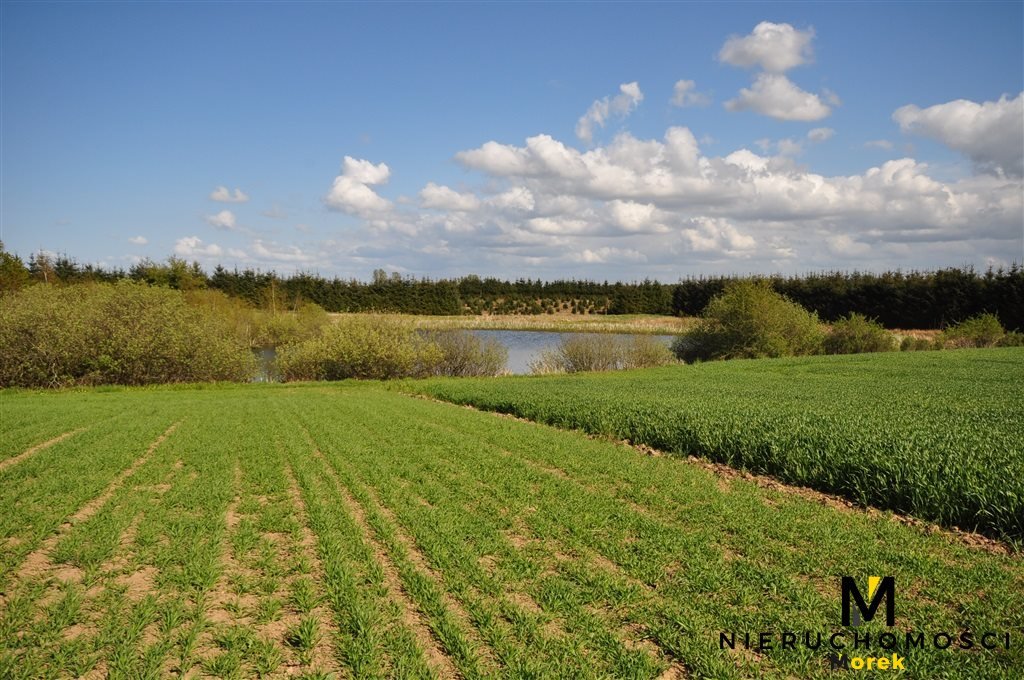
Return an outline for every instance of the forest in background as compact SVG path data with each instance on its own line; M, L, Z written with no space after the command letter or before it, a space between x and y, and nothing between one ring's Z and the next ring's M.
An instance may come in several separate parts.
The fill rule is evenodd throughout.
M326 277L308 271L285 275L248 268L241 270L217 266L209 274L197 263L171 257L163 263L145 259L127 269L81 264L68 256L31 255L26 262L0 248L0 293L36 283L65 284L129 280L186 291L202 289L217 290L261 309L290 310L312 302L329 312L391 312L426 315L520 314L643 314L697 316L729 283L741 279L767 280L772 288L830 323L854 312L876 320L887 328L938 329L984 313L995 314L1006 329L1024 331L1024 269L1019 265L980 272L971 267L884 273L830 271L794 276L703 276L682 278L674 284L647 279L637 282L600 282L574 279L546 281L523 278L511 281L473 275L456 278L420 278L377 270L370 281Z

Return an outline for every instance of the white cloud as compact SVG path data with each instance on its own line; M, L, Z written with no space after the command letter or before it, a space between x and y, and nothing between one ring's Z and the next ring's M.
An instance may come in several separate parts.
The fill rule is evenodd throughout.
M206 222L215 228L226 230L234 230L236 227L236 216L229 210L224 210L214 215L209 215L205 217Z
M148 244L148 239L140 235L141 236L135 236L128 239L129 242L134 245L139 245L139 246Z
M362 159L356 159L346 155L343 160L343 175L349 177L357 182L370 185L374 185L386 183L389 179L390 175L390 168L384 163L380 163L375 165L369 161Z
M493 141L455 155L460 165L480 173L478 185L455 189L436 183L427 183L414 203L367 215L360 228L347 231L344 245L294 251L262 244L265 250L292 257L297 266L309 266L302 256L341 257L371 271L376 265L435 275L475 272L514 277L528 270L534 277L603 276L610 279L653 276L672 281L683 271L719 271L731 261L742 262L737 271L766 271L842 267L855 258L870 257L873 267L946 266L950 261L978 263L1021 248L1021 217L1024 201L1021 182L990 175L941 182L927 166L910 158L893 159L850 175L826 176L796 164L792 157L802 148L831 136L830 127L780 140L766 140L765 149L739 148L718 155L704 152L688 128L672 127L659 139L642 139L625 132L596 147L582 151L548 135L537 135L515 145ZM372 164L373 173L353 167L351 179L385 180ZM245 248L253 258L271 263L253 247Z
M750 110L779 120L796 121L818 121L831 114L831 108L823 102L819 96L802 90L788 79L784 74L760 73L756 78L751 88L742 88L737 98L725 102L725 108L730 111Z
M505 229L524 228L534 233L563 234L608 234L609 227L619 234L658 232L645 225L671 224L671 218L689 215L727 219L737 227L744 222L816 225L818 229L860 228L866 224L895 231L928 233L927 238L964 239L979 217L1002 237L1020 230L1020 185L999 183L981 178L952 184L939 182L928 175L927 167L909 159L894 160L855 176L826 177L796 167L784 156L762 156L742 148L722 157L703 156L687 128L670 128L662 141L637 139L627 134L620 135L609 145L584 152L571 149L546 136L544 145L531 138L521 147L492 143L457 156L465 166L482 171L494 180L507 180L534 197L534 215L508 216L492 223ZM559 146L561 164L544 163L538 150L543 146ZM795 153L800 143L794 139L773 143L782 152ZM719 241L737 251L742 242ZM505 158L517 158L515 165L500 162ZM485 200L480 209L485 211L494 207ZM698 230L694 237L711 238Z
M184 257L217 257L223 254L223 250L219 245L215 244L204 245L202 240L195 236L179 238L175 243L174 250L175 254Z
M584 249L577 253L570 254L568 260L586 264L601 264L613 262L643 262L647 260L646 256L642 253L633 249L623 249L606 246L594 249Z
M757 25L749 35L743 37L735 36L729 37L718 54L719 61L735 66L747 68L756 66L773 73L782 73L796 66L811 62L813 58L811 43L814 37L813 27L802 31L786 23L779 24L763 21Z
M888 140L882 139L872 140L865 142L864 146L867 148L874 148L886 150L891 150L894 146L892 142Z
M819 127L811 130L807 133L807 139L813 143L821 143L830 139L835 135L835 130L827 127Z
M369 217L389 210L392 206L391 202L378 195L370 186L386 183L390 176L390 169L384 162L375 165L368 161L345 156L343 162L342 173L335 178L332 188L324 198L325 203L331 208L365 217Z
M696 86L695 81L691 80L680 80L675 83L671 102L675 107L707 106L710 102L710 98L706 95L695 90Z
M623 119L637 107L644 97L636 81L635 81L619 85L620 94L594 101L588 110L578 121L575 132L579 139L588 144L592 143L595 126L603 128L610 117L614 115Z
M479 200L473 193L460 193L446 186L429 182L419 193L422 207L442 210L463 211L469 211L476 210L481 205Z
M521 187L514 187L487 200L488 204L502 211L509 211L528 212L533 210L535 206L535 201L533 193L529 189Z
M260 260L273 263L309 264L317 261L317 256L293 245L282 246L272 242L265 242L260 239L255 239L251 245L251 250L254 256Z
M728 256L739 256L749 252L757 246L757 242L753 237L740 233L728 220L720 218L699 217L690 220L690 226L681 230L682 239L692 251L704 253L713 252Z
M632 201L625 201L616 199L609 202L608 206L612 223L617 227L627 232L662 231L667 231L664 227L656 223L657 216L656 207L653 203L640 203Z
M239 188L235 188L233 194L226 186L219 186L209 195L209 199L220 202L233 203L243 203L249 201L249 196Z
M893 113L893 118L904 133L913 133L934 139L970 158L982 170L1018 177L1024 173L1024 91L1012 100L1003 95L998 101L975 102L961 99L922 109L914 105L903 106Z

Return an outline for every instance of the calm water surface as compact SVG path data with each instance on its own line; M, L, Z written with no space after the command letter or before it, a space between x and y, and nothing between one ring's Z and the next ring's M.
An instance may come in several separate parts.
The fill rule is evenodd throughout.
M555 348L564 337L578 334L543 331L473 330L472 333L483 339L495 339L508 349L507 369L514 374L530 374L529 364L539 358L543 351ZM669 345L675 336L665 335L651 336ZM618 338L630 339L634 334L606 334Z

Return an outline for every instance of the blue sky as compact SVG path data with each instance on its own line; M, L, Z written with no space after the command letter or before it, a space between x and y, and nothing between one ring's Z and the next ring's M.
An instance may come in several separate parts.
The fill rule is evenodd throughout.
M111 266L174 254L203 263L365 278L376 268L426 276L482 275L672 280L692 274L1003 265L1024 260L1021 160L1024 155L1024 4L1018 3L654 3L650 4L30 3L2 3L1 223L4 246L24 256L41 249Z

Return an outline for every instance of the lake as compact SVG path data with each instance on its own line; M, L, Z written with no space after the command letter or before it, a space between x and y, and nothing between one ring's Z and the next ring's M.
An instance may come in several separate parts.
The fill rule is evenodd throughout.
M470 330L469 332L483 339L495 339L508 349L508 356L506 367L513 375L530 374L529 364L537 359L543 351L555 348L563 337L577 334L566 332L494 330ZM274 381L270 369L277 352L272 346L255 350L259 365L258 373L254 381L259 382ZM669 345L675 337L671 335L653 335L652 337ZM618 338L629 339L633 334L603 334Z

